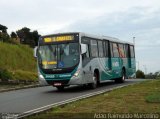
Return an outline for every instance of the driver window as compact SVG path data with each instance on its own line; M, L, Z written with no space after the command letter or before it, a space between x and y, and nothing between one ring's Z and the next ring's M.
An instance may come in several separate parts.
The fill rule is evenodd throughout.
M85 44L87 45L86 49L87 48L86 50L87 52L83 54L82 55L82 65L85 66L90 60L89 45L90 44Z
M89 46L90 45L86 44L87 48L86 46L87 49L86 50L87 52L83 54L82 55L82 60L87 59L85 58L90 58L89 51Z

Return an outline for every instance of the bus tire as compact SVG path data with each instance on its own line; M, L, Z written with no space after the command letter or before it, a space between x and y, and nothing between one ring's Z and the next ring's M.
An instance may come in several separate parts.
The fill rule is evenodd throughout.
M119 83L124 83L126 78L126 74L124 69L122 69L122 77L120 77L119 81L121 82Z
M97 88L98 82L98 76L95 72L93 78L93 83L90 83L89 86L92 90L93 89Z
M126 78L126 74L124 69L122 69L122 77L120 78L120 82L123 83L124 83Z
M58 91L63 91L64 90L64 86L58 86L56 87Z
M122 69L122 76L120 78L116 79L115 80L116 83L124 83L126 78L126 74L124 69Z

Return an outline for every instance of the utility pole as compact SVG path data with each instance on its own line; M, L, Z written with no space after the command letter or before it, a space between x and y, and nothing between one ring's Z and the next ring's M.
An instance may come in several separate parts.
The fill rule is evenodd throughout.
M135 38L137 37L133 37L133 43L135 46Z

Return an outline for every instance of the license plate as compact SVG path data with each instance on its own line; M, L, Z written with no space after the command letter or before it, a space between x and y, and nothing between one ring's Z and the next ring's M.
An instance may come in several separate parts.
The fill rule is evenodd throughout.
M59 83L54 83L54 86L61 86L63 84Z

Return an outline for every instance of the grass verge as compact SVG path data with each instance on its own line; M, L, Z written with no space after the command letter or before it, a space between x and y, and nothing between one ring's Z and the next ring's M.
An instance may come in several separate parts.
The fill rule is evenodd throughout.
M113 91L102 94L92 97L78 101L61 106L53 108L51 110L35 115L26 118L29 119L40 119L51 118L49 119L56 118L86 118L86 116L90 116L95 114L96 113L160 113L160 104L159 99L160 95L160 80L156 80L146 81L139 84L137 84L119 89L113 90Z
M37 73L36 61L34 57L33 56L33 49L26 45L18 44L12 44L0 42L0 52L1 50L0 57L0 82L4 82L7 84L14 82L18 83L23 83L28 82L26 83L32 82L36 82L38 78Z
M19 44L15 45L7 43L0 42L0 52L1 50L0 57L0 66L1 68L6 69L10 71L14 71L19 70L27 71L36 72L37 69L36 65L36 61L33 56L33 49L26 45Z

